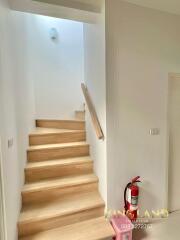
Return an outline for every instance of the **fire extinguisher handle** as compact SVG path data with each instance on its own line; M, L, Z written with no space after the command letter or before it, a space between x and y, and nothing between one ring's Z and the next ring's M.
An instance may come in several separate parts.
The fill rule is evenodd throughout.
M133 183L137 182L140 178L140 176L135 177L133 180L132 178L132 183Z

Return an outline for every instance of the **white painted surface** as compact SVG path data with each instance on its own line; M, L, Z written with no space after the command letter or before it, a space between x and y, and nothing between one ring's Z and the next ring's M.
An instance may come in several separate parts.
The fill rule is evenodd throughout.
M31 78L28 73L31 62L31 54L32 50L29 46L30 36L29 29L32 25L32 16L28 14L11 11L12 32L13 40L14 47L13 45L12 53L14 57L13 59L14 73L13 80L14 78L14 86L16 105L16 114L17 128L19 153L19 160L21 163L21 172L24 172L24 167L26 163L27 158L26 151L29 144L28 140L28 136L29 132L31 132L35 125L35 102L34 83L34 79ZM22 179L21 183L24 183L24 179Z
M26 77L27 69L26 70L27 64L26 59L27 50L26 45L27 43L26 38L27 22L25 16L21 17L18 13L10 12L8 4L5 0L1 0L0 3L0 94L1 110L0 114L1 118L0 131L2 142L2 167L4 179L5 200L6 212L7 240L17 240L17 222L21 205L21 197L20 193L23 181L23 169L26 159L26 152L28 141L27 137L29 130L33 128L33 118L34 120L33 111L33 100L31 84ZM13 145L8 149L8 140L13 138Z
M122 0L124 1L135 4L146 7L163 11L175 14L180 14L180 4L179 0Z
M64 6L69 8L73 8L86 11L93 12L101 12L102 2L102 0L34 0L36 1L48 3L53 4Z
M104 19L104 13L101 14L100 20L98 24L84 24L84 40L85 62L85 83L87 87L93 102L101 125L105 136L105 140L103 141L98 139L93 126L88 110L86 108L86 120L87 138L89 143L91 147L90 149L92 158L94 161L94 165L95 171L99 178L99 188L102 196L107 204L107 169L106 146L106 138L107 140L106 131L106 91L105 68L105 42Z
M179 16L173 15L150 9L137 6L117 0L112 1L106 1L107 45L107 123L108 178L108 206L111 208L123 208L123 193L125 185L135 176L140 175L143 182L140 195L140 204L141 210L148 209L160 209L167 206L167 160L168 156L167 151L168 138L167 125L167 106L168 84L168 72L179 72L180 66L180 50L179 46L180 32L179 28L180 20ZM148 133L151 128L160 128L160 135L153 136Z
M1 110L1 124L0 128L2 143L2 167L4 178L4 183L6 206L6 217L7 221L6 224L7 228L8 240L16 240L16 224L20 208L20 180L17 176L19 175L19 168L17 148L17 140L16 123L15 108L13 87L14 87L12 68L11 55L11 49L9 39L11 39L10 20L10 14L7 3L1 0L0 3L0 70L0 89L1 93L0 94L2 107ZM7 145L7 140L12 136L15 142L13 147L8 150Z
M98 20L99 14L93 12L81 10L78 9L65 7L56 5L39 2L34 1L30 0L9 0L11 8L14 10L31 13L48 16L60 18L64 19L68 19L77 21L90 23L94 23Z
M175 76L171 77L170 76L169 83L169 130L170 135L169 144L170 148L169 155L169 207L170 211L175 211L180 210L180 203L179 199L180 193L180 187L179 189L178 184L180 181L180 176L179 172L180 168L180 149L179 145L180 141L180 106L179 108L180 102L180 76Z
M28 75L29 81L34 81L36 108L36 118L41 119L41 118L56 119L63 119L74 118L74 110L81 110L84 102L81 89L81 84L84 80L84 61L83 38L83 24L77 22L35 15L31 15L28 27L29 36L28 43L29 54L28 56L29 62ZM50 38L50 30L53 28L57 29L58 37L55 41Z

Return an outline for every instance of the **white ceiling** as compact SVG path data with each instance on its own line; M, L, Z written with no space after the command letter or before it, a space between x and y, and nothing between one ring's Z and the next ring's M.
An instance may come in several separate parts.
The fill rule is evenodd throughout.
M101 11L102 3L103 0L31 0L34 1L42 2L46 3L58 5L66 7L78 9L82 10L95 12L99 12Z
M156 9L167 12L175 14L180 14L180 0L123 0L127 2L128 2L142 6L151 8Z
M99 21L99 14L96 13L98 9L91 7L91 11L88 4L82 5L76 4L78 5L73 5L73 8L67 7L64 6L59 4L60 2L63 3L67 3L69 4L73 2L78 4L79 0L43 0L36 1L30 0L9 0L10 5L11 9L18 11L32 13L37 14L54 17L58 18L67 19L88 23L94 23ZM46 4L48 3L48 1L51 3L54 1L58 1L58 5L52 4ZM92 4L94 2L95 4L95 0L92 0ZM98 0L98 4L100 0ZM88 0L83 0L86 1Z

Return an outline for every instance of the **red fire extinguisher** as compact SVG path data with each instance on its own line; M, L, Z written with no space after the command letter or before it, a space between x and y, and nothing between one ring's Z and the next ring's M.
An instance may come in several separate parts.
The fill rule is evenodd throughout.
M137 184L137 183L142 182L138 179L140 179L140 176L135 177L137 178L132 179L132 181L128 183L124 191L124 195L125 211L126 215L130 218L131 221L136 221L138 212L138 202L139 192L139 188Z

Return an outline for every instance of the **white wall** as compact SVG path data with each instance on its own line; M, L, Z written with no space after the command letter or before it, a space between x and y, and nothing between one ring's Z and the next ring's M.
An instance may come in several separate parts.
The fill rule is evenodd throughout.
M28 79L34 81L36 105L36 118L62 119L74 117L74 110L81 110L83 106L83 101L81 88L81 84L84 80L84 63L83 40L83 24L77 22L36 15L31 15L31 22L28 27L30 36L28 47L30 51L29 60ZM58 32L58 40L52 40L49 33L51 28L56 28Z
M4 186L5 192L7 236L8 240L13 240L17 239L17 223L21 206L21 191L24 180L24 167L26 163L26 152L28 145L28 135L34 127L36 117L56 117L63 118L73 116L73 111L82 107L83 101L80 88L80 84L83 79L84 66L83 63L83 27L81 23L76 23L69 21L41 17L9 10L8 2L0 0L0 94L1 110L0 114L1 118L0 130L0 134L2 142L2 166L4 178ZM49 40L49 27L57 27L59 32L59 39L56 43ZM8 148L7 142L12 139L13 141L13 146ZM37 115L34 114L37 110Z
M166 207L167 201L167 143L168 139L167 124L167 102L168 80L168 72L179 72L180 66L180 17L154 10L136 6L117 0L106 0L107 56L107 128L108 174L108 204L110 208L123 208L123 191L125 186L131 178L137 175L141 175L143 182L141 192L141 200L140 204L142 208L155 209ZM149 130L155 127L160 128L160 135L154 136L149 135Z
M32 130L35 126L35 102L34 83L34 79L30 78L28 73L29 71L29 67L31 63L31 48L29 47L30 35L30 30L29 30L32 25L32 15L30 14L17 12L15 11L11 11L12 32L12 36L16 36L13 39L13 43L14 45L12 51L13 57L14 74L13 78L14 80L16 107L17 131L18 136L19 152L19 159L21 163L21 171L24 171L24 167L26 163L27 158L26 153L27 146L29 145L28 139L28 135ZM22 183L24 183L24 179L22 177Z
M163 1L165 0L150 0L152 1L144 0L123 0L128 2L131 3L136 4L144 7L148 7L153 9L157 9L163 11L175 14L180 14L180 4L179 0Z
M84 59L85 67L85 82L86 84L94 105L102 128L105 136L105 140L103 141L98 139L93 126L88 110L86 110L86 120L87 138L90 145L91 156L94 161L94 165L95 171L99 179L99 187L102 197L107 204L107 169L106 146L106 141L107 137L106 132L106 90L105 67L105 27L104 22L105 24L104 11L99 17L99 22L96 24L84 24L84 51L85 61Z
M17 222L21 205L20 193L23 181L23 169L26 159L26 151L28 139L27 140L28 131L33 128L33 118L34 120L33 111L33 96L26 75L26 56L27 52L26 43L27 45L26 32L27 28L25 16L10 11L7 3L5 0L1 0L0 3L0 94L1 110L0 114L1 118L0 133L2 144L2 166L4 181L5 204L7 233L7 240L13 240L17 239ZM8 139L13 139L13 145L8 149Z
M17 147L16 138L17 140L16 125L15 108L14 99L12 71L11 54L10 44L8 39L10 35L10 29L6 27L10 24L10 18L7 3L1 0L0 3L0 89L1 113L0 111L1 121L0 130L2 145L3 154L3 158L1 163L3 172L4 180L4 185L6 205L6 214L7 220L6 225L7 227L8 239L15 239L16 229L15 223L17 220L18 215L20 206L20 199L18 190L20 186L20 181L17 177L17 173L19 175ZM8 149L7 144L7 140L13 136L14 142L14 146L10 149Z

